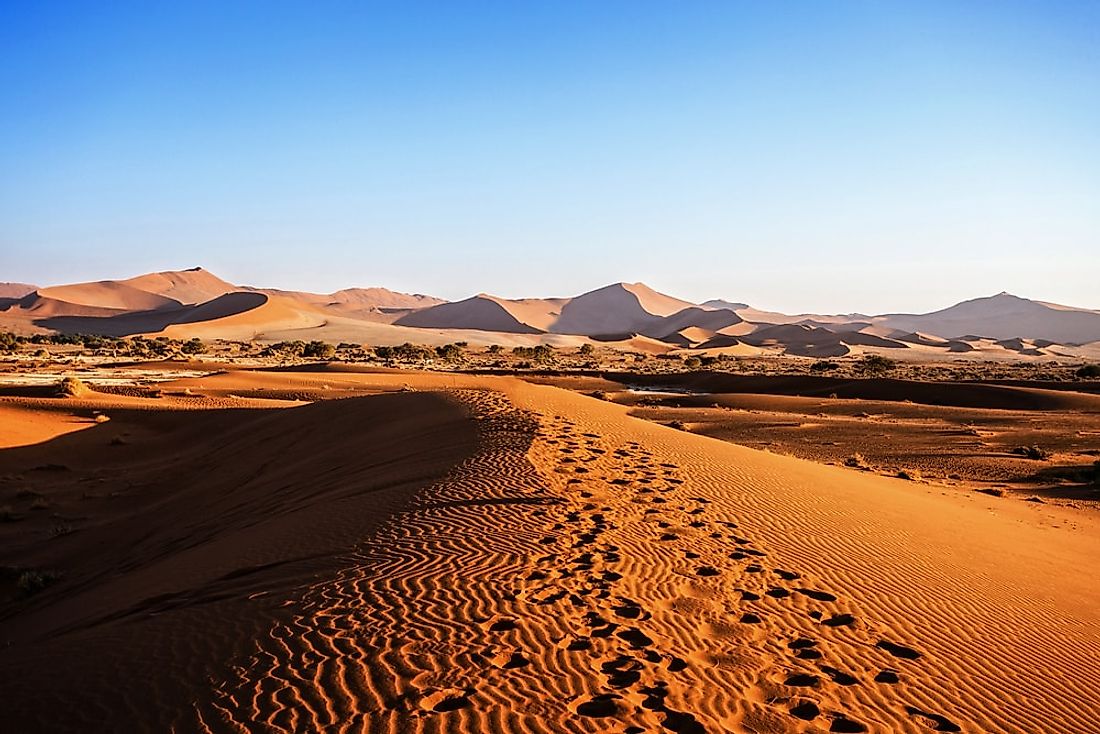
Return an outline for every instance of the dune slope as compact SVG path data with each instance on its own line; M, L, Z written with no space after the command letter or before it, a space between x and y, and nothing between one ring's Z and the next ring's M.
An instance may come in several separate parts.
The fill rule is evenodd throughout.
M35 599L30 611L3 619L5 637L20 642L0 652L4 668L36 671L31 654L69 661L77 648L94 654L59 680L90 680L65 709L90 721L148 706L147 719L206 731L539 732L646 731L699 732L1093 732L1100 718L1100 593L1093 570L1100 542L1096 519L1057 508L1006 503L759 452L630 418L621 405L507 378L330 372L286 377L370 389L449 387L449 396L410 394L319 404L260 416L235 430L193 426L209 442L197 446L215 471L192 468L171 480L198 493L195 507L153 502L162 492L143 492L143 474L124 477L157 511L135 515L143 534L125 538L126 557L89 556L92 568L129 569L134 554L153 566L102 575L85 590L81 575ZM349 530L320 534L354 541L354 548L306 578L293 570L312 561L318 529L300 514L320 504L315 522ZM105 432L96 426L37 446L0 453L0 472L14 470ZM185 682L210 679L181 698L151 684L129 697L115 681L151 674L158 664ZM6 684L5 699L53 704L70 692L37 679ZM215 645L228 666L202 667L190 661L210 659ZM218 545L212 527L234 529L228 545ZM216 421L240 421L237 411L218 411ZM210 384L232 385L230 374L209 379ZM20 702L15 721L33 720ZM251 647L225 643L250 637Z
M58 583L30 597L12 599L11 578L0 592L0 697L5 701L4 728L9 731L193 731L200 726L192 702L209 699L209 678L225 676L224 661L246 656L273 621L283 615L293 591L320 575L336 574L361 538L472 451L475 439L462 407L431 393L369 397L272 410L164 410L124 408L138 402L100 396L99 404L112 419L43 443L0 451L0 474L20 474L73 529L54 539L30 526L33 516L4 526L2 566L56 569L64 574ZM35 471L34 466L63 463L65 470ZM122 435L126 443L112 446L113 437Z

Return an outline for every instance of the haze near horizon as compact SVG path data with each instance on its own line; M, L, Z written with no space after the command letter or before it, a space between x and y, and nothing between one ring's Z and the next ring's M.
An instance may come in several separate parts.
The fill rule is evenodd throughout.
M0 144L0 280L65 283L201 265L234 282L317 291L376 285L457 300L483 290L507 297L572 295L615 281L640 281L694 302L723 297L788 312L923 312L999 291L1092 308L1100 259L1100 52L1094 43L1100 12L1094 4L1008 3L982 8L927 3L881 7L857 3L769 8L744 4L556 4L545 7L405 5L196 4L158 9L120 3L108 9L8 6L0 12L0 76L4 83Z

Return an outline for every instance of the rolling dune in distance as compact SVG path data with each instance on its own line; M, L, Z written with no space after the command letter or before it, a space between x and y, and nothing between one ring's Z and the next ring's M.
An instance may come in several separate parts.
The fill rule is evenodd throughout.
M1012 503L756 451L632 418L624 406L513 378L330 369L310 372L233 370L167 384L159 399L90 393L74 400L4 397L5 415L34 415L39 427L0 452L0 477L37 490L75 529L43 544L37 531L0 526L13 560L64 572L54 585L0 612L0 665L20 672L3 683L10 721L22 730L497 732L619 731L726 732L1089 732L1100 718L1100 589L1093 569L1100 547L1096 516L1059 507Z

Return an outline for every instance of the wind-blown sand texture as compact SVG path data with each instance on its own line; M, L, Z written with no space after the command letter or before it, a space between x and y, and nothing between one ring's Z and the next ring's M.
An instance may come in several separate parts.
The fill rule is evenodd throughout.
M233 372L179 383L199 397L119 402L109 421L32 446L0 451L0 474L32 476L34 467L63 455L72 477L42 480L62 510L84 501L87 525L43 545L13 533L9 563L33 561L66 571L60 583L0 611L2 638L3 697L16 730L493 732L1100 731L1100 589L1095 572L1100 530L1092 515L1049 507L975 504L949 492L760 452L630 418L625 407L513 379L447 375ZM389 393L285 408L226 395L260 386L338 394ZM72 414L119 398L93 395L85 404L9 399L11 408ZM98 491L126 487L119 497L66 499L89 475ZM124 429L128 444L105 448Z

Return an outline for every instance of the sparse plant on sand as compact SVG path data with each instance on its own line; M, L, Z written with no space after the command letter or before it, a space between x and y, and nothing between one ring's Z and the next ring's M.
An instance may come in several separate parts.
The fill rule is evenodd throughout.
M1100 378L1100 364L1090 364L1082 366L1074 373L1078 378L1085 379L1096 379Z
M321 341L313 340L303 346L301 353L304 358L324 359L331 359L335 356L336 348L331 344Z
M181 344L180 349L184 354L199 354L205 351L205 346L201 340L197 338L193 338Z
M844 461L845 466L853 468L867 468L867 464L863 455L859 453L854 453L846 458Z
M60 574L47 570L24 570L19 576L16 582L16 587L21 594L25 596L30 596L43 590L60 579Z
M810 371L816 373L831 371L838 369L840 367L839 363L826 360L820 360L811 364L809 368Z
M1031 446L1023 446L1017 447L1012 450L1012 453L1021 456L1034 460L1045 460L1049 457L1049 453L1036 445Z
M877 377L885 375L894 370L896 366L895 361L883 356L874 354L870 354L865 356L856 363L856 371L861 374L870 377Z
M698 357L692 356L684 359L684 366L689 369L699 369L702 365L702 360Z
M83 395L89 391L84 382L75 377L70 376L62 379L58 385L56 394L60 397L75 397Z

